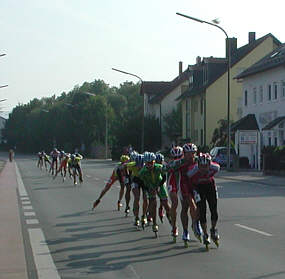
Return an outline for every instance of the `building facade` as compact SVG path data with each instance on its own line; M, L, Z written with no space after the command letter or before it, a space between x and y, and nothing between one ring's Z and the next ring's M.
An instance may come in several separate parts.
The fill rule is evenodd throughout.
M227 119L228 84L227 79L228 79L227 62L229 57L229 53L226 52L226 58L218 58L210 57L201 59L198 57L195 65L190 66L190 71L192 74L189 79L189 89L181 95L178 99L182 104L182 112L183 128L182 135L183 139L191 141L198 145L210 145L214 130L218 125L218 121L222 119ZM242 117L242 100L243 96L242 83L233 78L258 61L266 55L275 49L281 44L272 34L268 34L256 40L254 32L249 32L249 43L237 49L237 38L231 38L226 41L226 46L230 44L230 114L229 116L231 121L236 121Z

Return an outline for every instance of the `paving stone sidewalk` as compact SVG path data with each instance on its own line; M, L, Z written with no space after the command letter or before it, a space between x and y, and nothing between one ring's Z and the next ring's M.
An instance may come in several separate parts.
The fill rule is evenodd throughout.
M285 188L285 177L283 176L264 175L263 172L259 171L233 171L221 170L217 175L216 177L226 179L240 181L245 181L251 183L258 183L266 185L279 186L284 186Z

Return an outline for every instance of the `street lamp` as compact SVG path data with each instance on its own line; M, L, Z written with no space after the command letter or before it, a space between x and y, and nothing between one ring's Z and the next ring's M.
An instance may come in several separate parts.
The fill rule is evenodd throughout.
M144 96L144 92L142 92L143 94L143 103L142 120L142 128L141 149L141 153L145 152L144 151L144 112L145 108L144 101L145 103ZM141 83L141 89L143 88L142 85L143 87L143 82L142 78L135 74L134 74L124 71L114 68L112 68L112 70L125 74L133 76L139 79Z
M221 30L225 35L227 39L227 51L228 55L227 60L227 73L228 71L227 80L228 85L227 90L227 122L228 128L227 135L228 133L227 140L227 167L229 170L230 166L230 64L231 58L230 43L228 35L224 29L218 25L213 23L209 22L196 18L184 14L178 13L176 13L177 15L185 17L192 20L196 21L200 23L205 23L209 25L213 26ZM217 19L213 22L218 23Z
M105 119L105 159L109 158L108 157L108 121L107 112L107 108L106 106ZM84 94L95 97L96 96L98 96L95 93L85 92L82 93ZM108 102L107 102L107 106L108 106ZM107 101L107 98L106 100Z

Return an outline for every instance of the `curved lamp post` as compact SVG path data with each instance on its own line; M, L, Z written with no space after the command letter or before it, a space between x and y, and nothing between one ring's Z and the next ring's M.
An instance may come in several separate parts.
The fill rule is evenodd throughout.
M229 170L230 166L230 63L231 59L230 44L228 35L224 29L218 25L210 22L206 21L180 13L175 13L178 15L196 21L200 23L204 23L215 27L221 30L225 35L227 39L227 51L228 55L227 60L227 73L228 71L227 80L228 85L227 90L227 122L228 128L227 135L228 133L227 140L227 167ZM217 22L219 21L214 21Z
M145 152L144 151L144 112L145 108L144 101L145 103L144 96L144 92L142 92L143 94L143 104L142 121L142 128L141 145L141 153ZM143 82L142 78L135 74L134 74L124 71L114 68L112 68L112 70L125 74L133 76L139 79L141 83L141 87L142 89Z

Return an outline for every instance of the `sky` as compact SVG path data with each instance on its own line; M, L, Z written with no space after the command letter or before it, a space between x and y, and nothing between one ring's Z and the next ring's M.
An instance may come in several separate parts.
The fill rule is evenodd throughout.
M183 64L183 71L190 64L195 64L196 57L225 57L225 34L218 29L209 25L199 23L177 15L178 12L207 21L219 18L221 27L226 31L229 37L237 37L238 48L248 43L248 32L256 32L257 39L271 32L281 43L285 42L284 16L285 0L276 0L271 3L255 0L241 0L237 1L221 0L206 0L202 1L192 0L74 0L0 0L1 15L0 20L0 54L7 54L0 57L0 86L9 85L0 89L0 99L8 99L0 103L0 116L7 118L12 109L19 104L25 104L35 98L58 96L64 92L68 93L77 85L100 79L111 86L117 86L126 81L139 82L136 78L111 70L115 68L135 74L145 81L172 81L178 74L180 60Z

